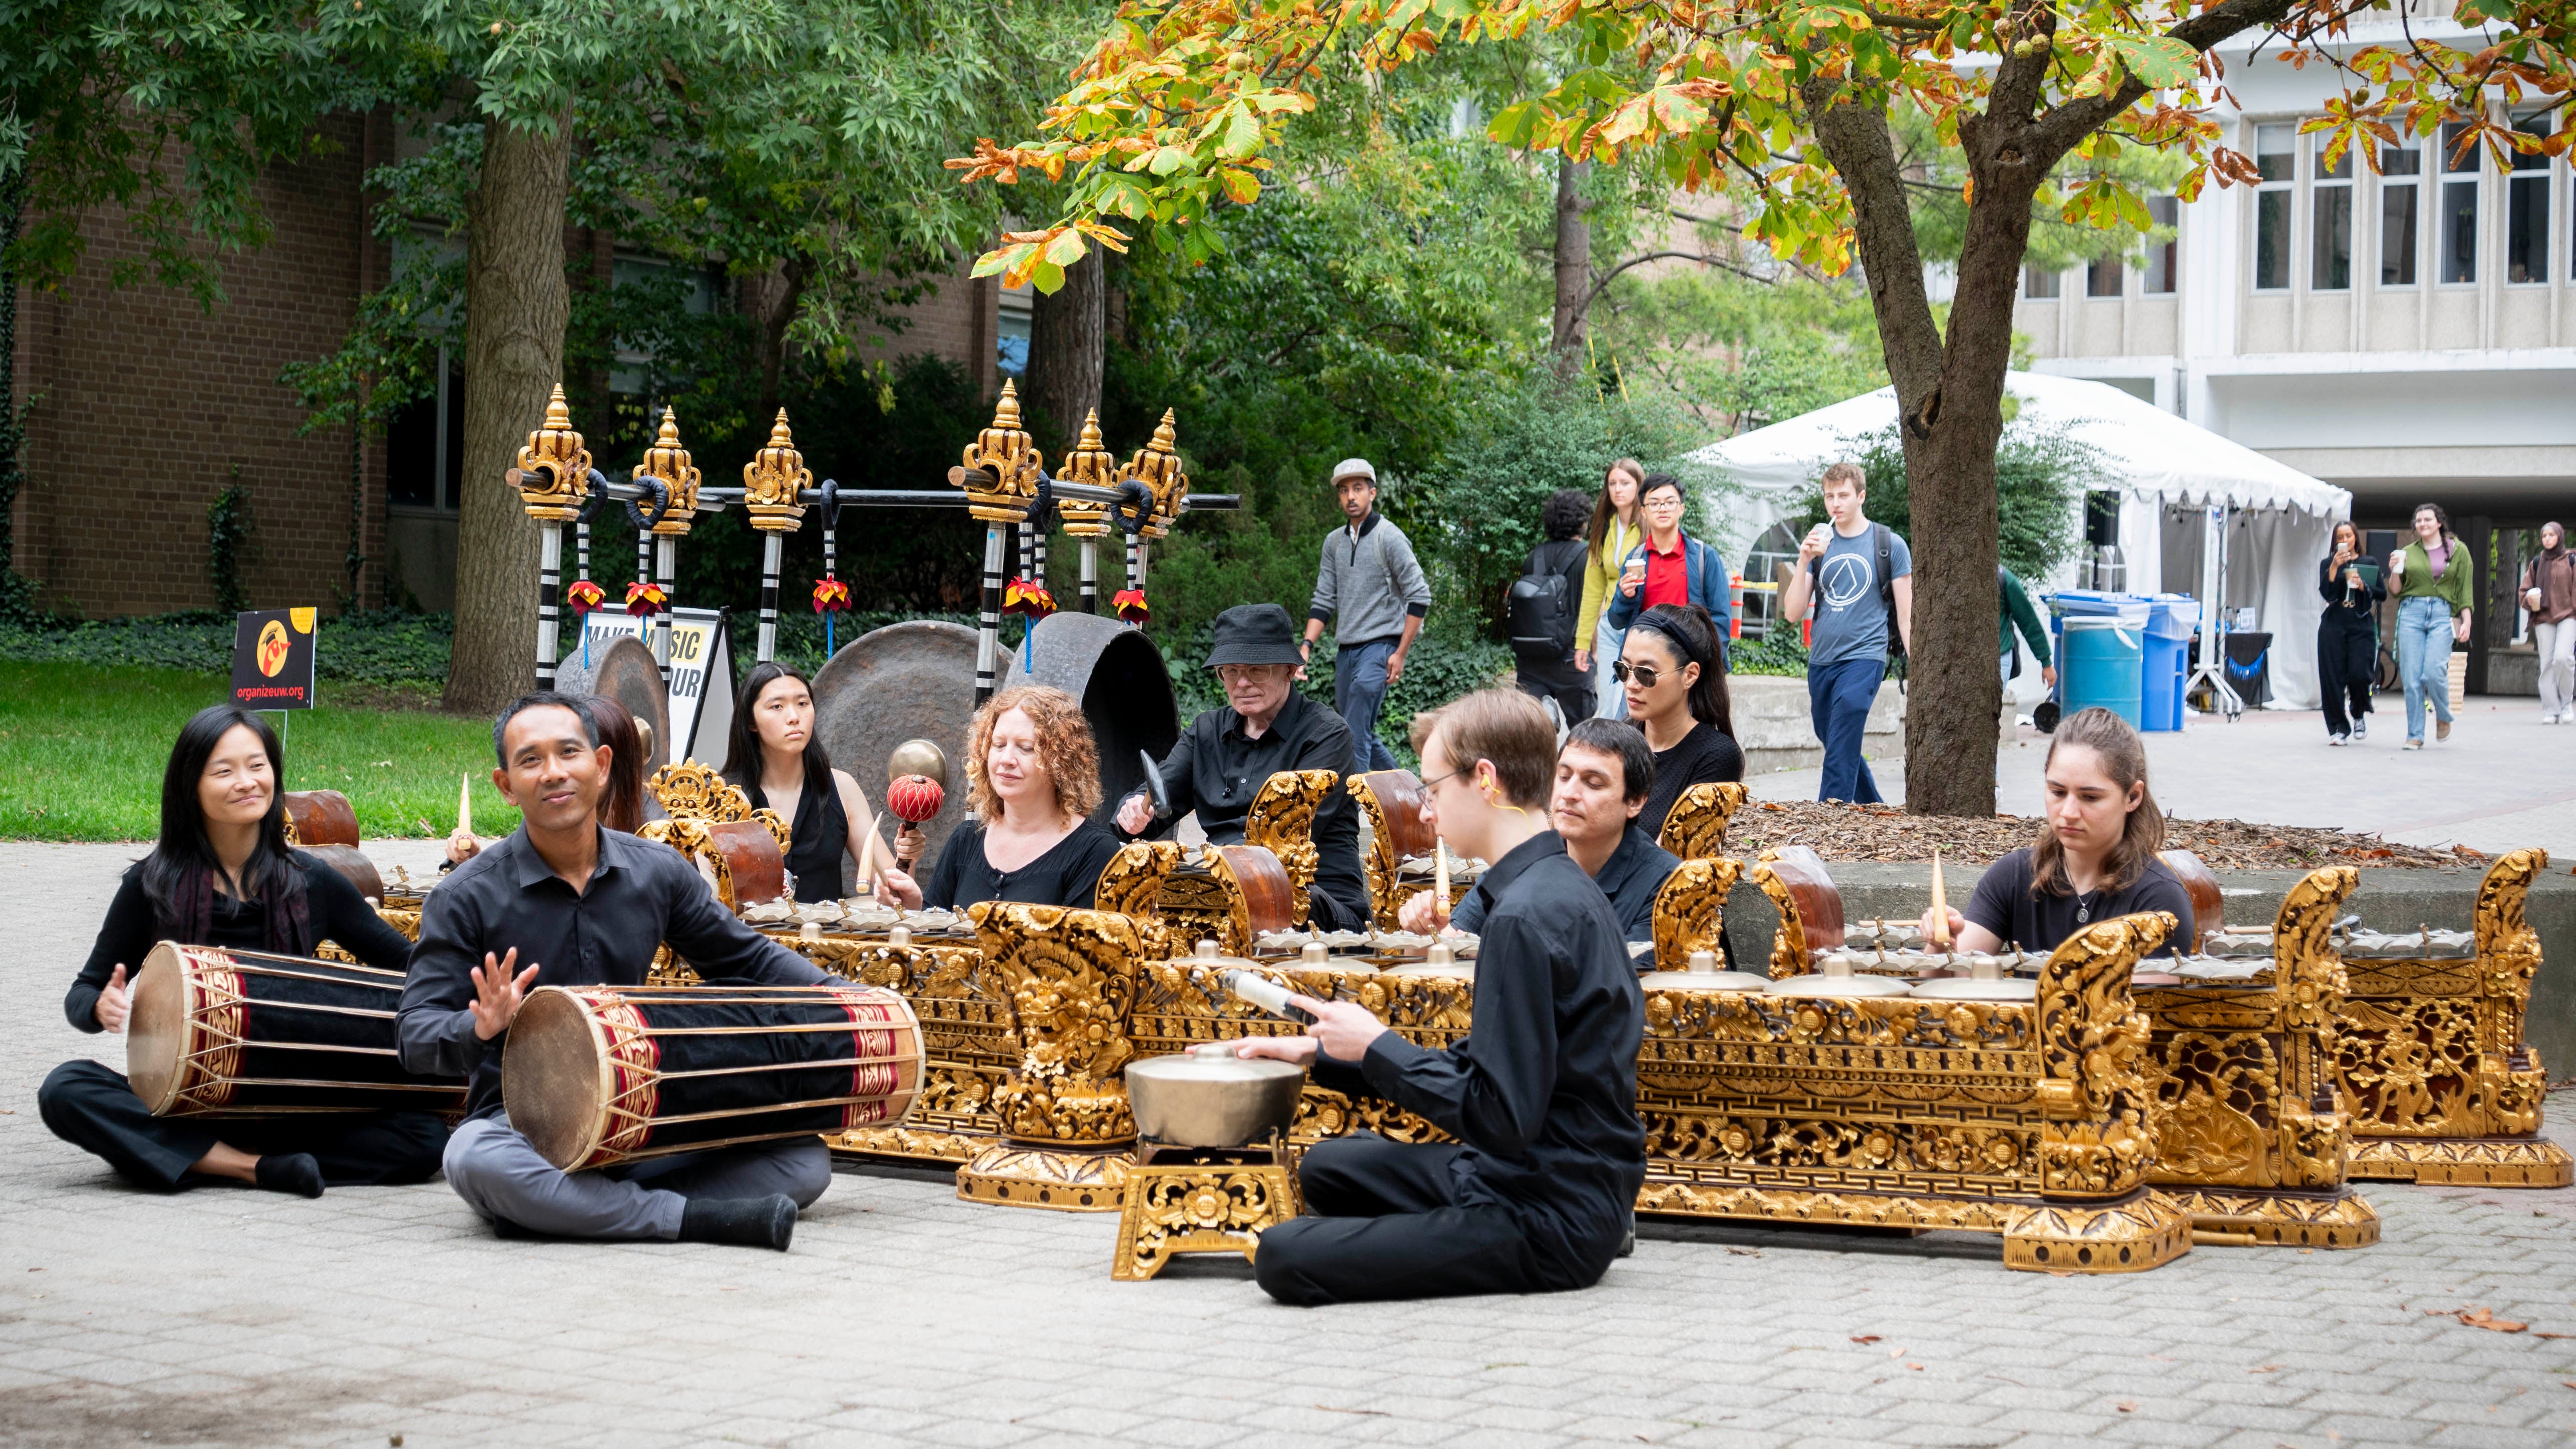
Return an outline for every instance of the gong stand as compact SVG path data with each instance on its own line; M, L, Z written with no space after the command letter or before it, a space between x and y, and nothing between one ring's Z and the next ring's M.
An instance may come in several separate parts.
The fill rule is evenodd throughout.
M1267 1141L1236 1148L1183 1147L1139 1137L1122 1193L1119 1234L1110 1274L1114 1281L1149 1281L1174 1258L1186 1254L1236 1253L1253 1262L1261 1233L1302 1213L1302 1203L1296 1185L1296 1150L1275 1131Z

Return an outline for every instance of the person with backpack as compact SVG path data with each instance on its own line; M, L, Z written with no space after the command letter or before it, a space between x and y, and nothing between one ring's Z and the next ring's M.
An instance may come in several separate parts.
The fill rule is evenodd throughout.
M1626 631L1644 609L1657 605L1698 606L1707 612L1716 630L1719 662L1725 662L1732 615L1732 578L1716 548L1687 535L1682 526L1684 502L1680 481L1669 473L1648 475L1639 489L1640 510L1646 527L1645 536L1624 555L1616 590L1601 622L1612 631Z
M1645 475L1642 464L1631 458L1621 458L1608 465L1586 534L1588 549L1576 640L1576 665L1591 674L1602 717L1624 718L1624 695L1609 678L1610 668L1620 656L1622 634L1604 619L1626 556L1644 531L1638 495Z
M1555 700L1567 726L1593 716L1596 697L1591 672L1576 661L1579 614L1589 546L1581 535L1592 511L1591 501L1579 490L1559 489L1546 500L1541 518L1546 541L1530 550L1523 575L1510 586L1506 611L1516 663L1516 684L1521 692L1542 700Z
M1812 726L1825 747L1819 800L1877 804L1882 798L1861 751L1865 723L1885 673L1891 642L1910 649L1911 551L1903 537L1865 517L1866 480L1858 465L1843 461L1826 468L1819 486L1831 522L1817 524L1801 542L1797 567L1781 592L1781 619L1797 620L1815 606L1808 670Z

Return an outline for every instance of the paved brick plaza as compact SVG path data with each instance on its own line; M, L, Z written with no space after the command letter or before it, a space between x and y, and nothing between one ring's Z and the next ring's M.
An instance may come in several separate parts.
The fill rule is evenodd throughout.
M0 1073L0 1438L10 1444L515 1444L1459 1444L2035 1444L2071 1440L2180 1445L2562 1445L2576 1435L2576 1335L2576 1299L2576 1194L2371 1187L2387 1240L2358 1253L2204 1249L2149 1275L2061 1279L2004 1271L1994 1240L1953 1234L1902 1240L1649 1224L1638 1252L1585 1294L1306 1311L1272 1306L1235 1260L1186 1261L1150 1285L1108 1281L1113 1218L965 1206L937 1177L839 1176L786 1255L702 1246L599 1246L496 1241L443 1186L337 1190L318 1203L216 1188L164 1199L128 1190L36 1120L33 1088L53 1062L109 1043L65 1026L58 1006L131 847L0 845L0 916L14 980L0 1013L11 1052ZM2532 1327L2508 1336L2428 1313L2474 1306ZM2576 1140L2576 1093L2550 1101L2561 1140Z

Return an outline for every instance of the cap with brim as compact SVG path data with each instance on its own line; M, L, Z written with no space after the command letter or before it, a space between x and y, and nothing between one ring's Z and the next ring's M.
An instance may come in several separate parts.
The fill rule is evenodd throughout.
M1334 470L1331 482L1336 485L1344 479L1353 477L1366 478L1374 488L1377 483L1377 476L1371 462L1361 458L1350 458L1339 463Z
M1274 603L1236 606L1221 613L1215 621L1212 645L1205 667L1213 668L1225 665L1297 664L1302 662L1294 625L1286 609Z

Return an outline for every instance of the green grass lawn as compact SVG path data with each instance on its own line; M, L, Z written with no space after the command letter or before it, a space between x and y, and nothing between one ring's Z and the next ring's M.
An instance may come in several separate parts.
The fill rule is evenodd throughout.
M0 818L0 838L71 841L143 841L157 834L161 777L178 730L194 711L228 698L228 681L221 676L156 668L0 661ZM517 814L493 790L489 723L445 714L331 707L327 684L322 707L295 713L284 734L287 789L337 789L350 798L365 836L442 836L453 828L460 774L472 776L474 825L486 838L516 828Z

